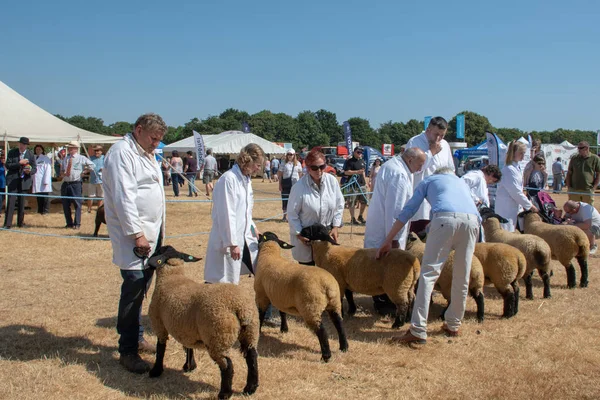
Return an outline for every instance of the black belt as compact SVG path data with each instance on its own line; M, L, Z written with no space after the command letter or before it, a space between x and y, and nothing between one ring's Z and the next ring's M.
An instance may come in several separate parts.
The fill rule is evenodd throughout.
M63 183L67 184L71 184L82 183L82 181L69 181L71 182L64 181Z

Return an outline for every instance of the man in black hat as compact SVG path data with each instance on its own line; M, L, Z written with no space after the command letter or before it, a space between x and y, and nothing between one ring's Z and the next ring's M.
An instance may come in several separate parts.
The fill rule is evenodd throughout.
M5 216L4 228L10 229L12 225L15 203L18 207L17 226L23 228L25 198L22 196L15 196L10 193L28 193L32 186L32 177L37 171L35 157L32 151L28 150L29 139L25 137L21 137L17 148L14 148L9 151L6 158L6 168L7 172L6 179L6 183L8 190L8 205Z

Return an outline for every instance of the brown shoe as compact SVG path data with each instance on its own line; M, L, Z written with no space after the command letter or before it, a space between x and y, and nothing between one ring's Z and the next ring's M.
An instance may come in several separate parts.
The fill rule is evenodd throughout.
M454 331L452 330L444 323L442 326L442 329L446 336L451 337L458 337L459 335L459 330Z
M155 354L156 352L156 346L151 345L147 340L143 339L138 343L138 351L143 353L150 354Z
M124 368L133 373L142 374L147 373L150 369L150 365L140 358L139 354L131 353L126 354L122 354L120 357L119 362Z
M397 344L399 344L408 345L412 343L417 344L426 344L426 339L422 339L413 335L409 329L403 336L397 336L390 338L390 342Z

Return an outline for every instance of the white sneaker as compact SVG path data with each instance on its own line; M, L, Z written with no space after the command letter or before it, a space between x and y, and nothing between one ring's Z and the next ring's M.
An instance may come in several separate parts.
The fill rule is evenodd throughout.
M597 244L594 244L590 249L590 254L595 254L597 252L598 248Z

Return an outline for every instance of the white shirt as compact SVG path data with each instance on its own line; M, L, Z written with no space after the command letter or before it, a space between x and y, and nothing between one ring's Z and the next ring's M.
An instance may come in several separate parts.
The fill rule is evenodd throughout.
M396 219L407 202L411 197L413 193L413 176L409 168L401 157L393 157L381 166L376 179L372 197L369 205L364 242L364 248L379 248L390 230ZM402 229L394 238L399 241L400 248L405 249L407 234L408 236L408 223Z
M289 162L284 164L281 168L282 174L282 178L285 179L292 178L292 184L295 184L300 178L299 174L302 172L302 167L300 163L299 162L295 162L295 164L291 162Z
M233 168L223 174L214 187L212 217L212 225L207 247L204 275L205 281L213 283L239 283L240 274L250 272L246 269L242 270L242 260L233 260L230 253L230 246L238 246L243 256L244 243L248 246L253 266L255 264L258 251L258 244L255 225L252 218L253 200L253 192L250 178L242 173L237 163Z
M36 166L37 168L36 173L33 177L32 193L52 193L52 162L50 158L45 155L41 154L36 157Z
M485 179L485 174L480 170L472 170L461 177L466 182L470 189L473 200L476 205L480 203L488 207L490 206L489 199L489 195L487 183Z
M342 219L344 208L344 198L336 178L330 174L323 172L320 187L315 184L309 174L305 175L291 188L287 209L290 231L290 244L295 246L292 250L292 257L299 262L313 262L311 247L304 244L297 237L303 228L318 223L327 226L332 225L339 228L342 224Z
M424 131L422 133L411 138L406 145L406 148L417 147L425 152L427 159L420 172L415 173L413 177L413 188L416 188L421 181L434 173L438 169L444 167L455 169L451 150L447 141L443 139L441 140L440 144L442 148L440 152L434 156L432 154L429 148L429 143ZM429 203L426 199L412 219L413 221L420 220L429 220L431 207Z
M143 232L151 247L151 255L155 251L159 235L164 235L166 217L165 210L165 197L160 166L154 157L147 157L137 144L131 134L127 134L124 138L113 145L106 154L103 172L103 185L106 222L113 249L113 263L125 270L141 270L145 268L146 262L136 256L133 252L135 245L135 234Z
M569 214L570 218L574 220L574 221L578 223L583 222L590 220L592 221L592 226L600 227L600 214L595 207L587 203L579 202L580 206L579 211L573 214Z
M495 203L495 212L508 220L508 223L502 224L502 227L509 232L514 232L517 221L517 216L521 210L531 208L532 204L528 199L523 192L523 175L520 167L517 161L502 168L502 179L498 182Z
M61 171L66 174L68 167L70 159L72 158L71 168L69 176L63 176L63 182L76 182L81 181L81 175L85 167L93 169L95 168L95 164L90 160L86 157L78 153L73 156L67 154L61 163Z
M204 161L204 162L203 166L205 170L210 171L217 171L217 162L215 158L211 155L207 155Z

